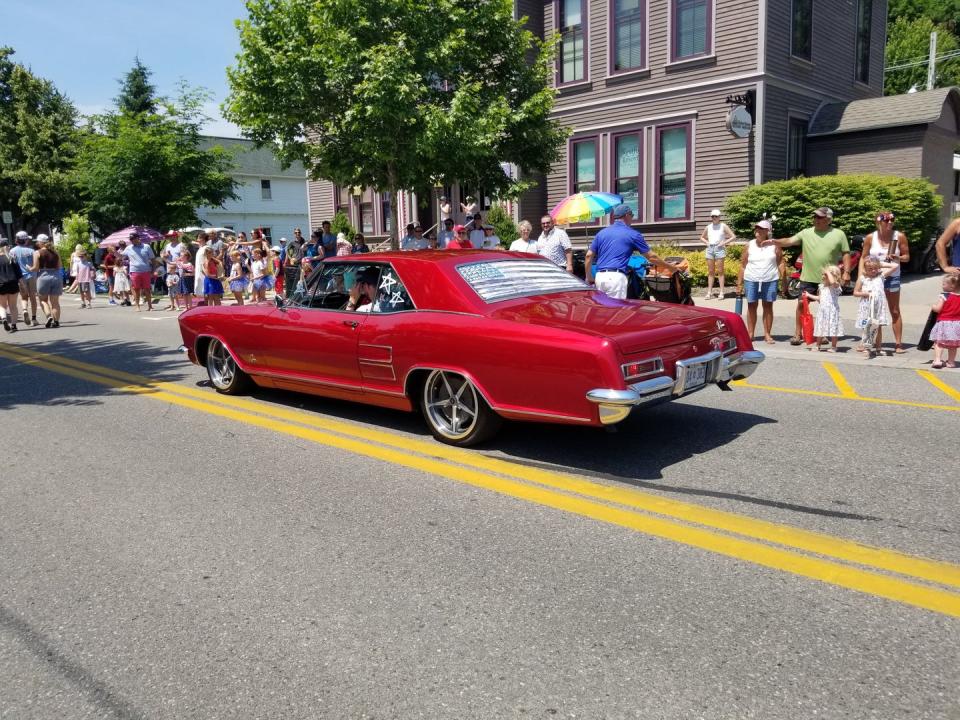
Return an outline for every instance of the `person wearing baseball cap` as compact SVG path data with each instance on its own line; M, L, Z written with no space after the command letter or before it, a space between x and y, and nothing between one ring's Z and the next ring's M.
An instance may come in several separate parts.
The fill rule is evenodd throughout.
M747 303L747 314L746 325L752 340L755 333L757 318L757 304L762 301L764 338L768 344L775 344L772 336L773 314L773 304L777 297L780 264L782 257L782 248L768 242L772 229L772 223L765 218L754 223L754 238L743 249L738 277L737 295L745 295Z
M626 299L628 286L628 261L635 251L639 251L650 264L666 269L671 274L677 271L677 267L660 259L649 247L642 234L631 226L633 211L629 204L619 204L611 210L614 222L596 235L588 250L585 260L585 276L589 284L595 284L598 290L615 299ZM598 269L595 278L590 271L595 257Z
M474 247L469 238L469 230L463 225L455 225L453 229L454 238L448 242L446 249L450 250L465 249L472 249Z
M15 237L15 246L10 251L10 256L16 260L21 272L19 287L24 325L39 326L36 316L38 298L37 291L37 273L31 269L35 258L35 250L30 247L32 239L30 235L24 231L19 231Z
M443 222L444 228L438 233L437 240L437 246L441 249L445 249L450 241L454 239L455 235L453 229L455 224L452 218L448 217Z
M725 249L728 244L735 239L735 235L729 227L721 221L721 211L715 208L711 212L711 223L704 228L699 240L706 245L705 255L707 263L707 288L704 298L711 298L713 290L714 276L718 278L718 299L723 299L725 279L724 268Z
M795 315L795 333L790 341L791 345L797 346L802 344L801 318L802 314L802 299L806 293L817 294L820 281L825 267L842 263L842 284L850 283L850 248L848 240L844 232L838 228L832 227L834 212L830 207L822 206L813 211L812 220L813 225L788 238L784 238L766 241L782 248L800 245L803 256L803 264L800 279L800 292Z

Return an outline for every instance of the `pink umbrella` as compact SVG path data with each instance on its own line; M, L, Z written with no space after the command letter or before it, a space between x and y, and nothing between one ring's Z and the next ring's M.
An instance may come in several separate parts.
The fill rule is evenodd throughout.
M129 241L131 233L137 233L140 237L141 241L145 243L149 243L162 240L164 236L163 233L155 229L142 226L131 226L114 232L99 243L99 247L103 248L112 247L116 247L119 241Z

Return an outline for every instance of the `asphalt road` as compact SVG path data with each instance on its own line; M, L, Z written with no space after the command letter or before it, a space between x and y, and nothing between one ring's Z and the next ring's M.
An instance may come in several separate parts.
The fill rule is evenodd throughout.
M229 402L206 387L204 371L183 362L174 315L105 307L79 312L71 299L60 330L33 329L0 338L0 415L7 440L0 498L0 718L960 718L960 487L957 482L960 373L871 365L848 355L781 353L732 393L709 389L675 403L635 414L615 432L510 423L493 443L471 451L450 450L431 439L417 416L273 391Z

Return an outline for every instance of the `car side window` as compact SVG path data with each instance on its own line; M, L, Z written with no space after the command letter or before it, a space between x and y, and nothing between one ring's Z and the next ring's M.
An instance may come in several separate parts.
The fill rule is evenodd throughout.
M383 314L415 310L415 307L406 289L395 270L392 266L387 266L382 269L378 286L377 296L374 300L373 313Z

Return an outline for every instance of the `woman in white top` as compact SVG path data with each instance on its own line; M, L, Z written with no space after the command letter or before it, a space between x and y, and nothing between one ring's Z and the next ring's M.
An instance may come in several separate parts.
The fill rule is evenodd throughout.
M772 230L772 224L767 220L761 220L754 224L754 238L743 249L738 280L737 294L743 294L745 289L748 310L746 324L751 340L754 336L757 320L757 303L763 302L763 316L764 338L768 344L775 344L772 336L773 314L773 304L777 296L780 263L782 258L782 249L774 244L764 245L768 240Z
M526 220L522 220L519 224L520 237L510 245L510 251L519 252L523 252L533 254L538 254L537 243L536 239L531 239L532 227L531 223Z
M900 264L910 260L909 245L905 234L894 229L895 214L889 211L880 211L876 216L876 231L867 235L864 240L858 272L859 276L863 277L863 265L866 257L876 257L881 263L897 263L898 267L884 279L884 292L890 312L895 344L894 352L900 354L906 352L902 346L902 320L899 306L901 279Z
M725 246L735 239L735 235L729 227L720 220L721 214L719 209L713 209L711 213L711 222L702 233L700 239L706 246L707 274L708 287L704 297L711 298L715 274L718 278L719 290L717 297L722 299L724 295L724 285L725 281L724 270Z

